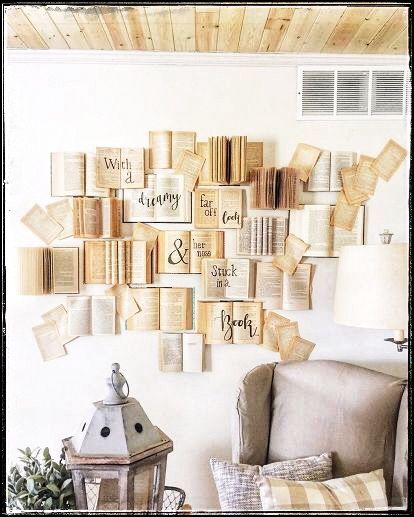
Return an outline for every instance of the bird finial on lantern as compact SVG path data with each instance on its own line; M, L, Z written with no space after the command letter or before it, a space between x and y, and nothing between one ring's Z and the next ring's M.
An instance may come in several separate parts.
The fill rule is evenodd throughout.
M108 389L107 394L104 400L103 399L103 404L108 405L114 405L123 404L127 402L129 393L129 386L127 381L123 374L120 371L120 367L119 363L113 363L111 366L111 375L106 379L107 389ZM126 383L127 389L127 394L125 395L123 391L123 388Z

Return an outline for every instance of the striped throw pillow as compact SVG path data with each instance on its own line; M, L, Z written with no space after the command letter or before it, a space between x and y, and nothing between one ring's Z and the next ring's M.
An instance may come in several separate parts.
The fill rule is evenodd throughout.
M385 510L388 506L382 469L367 473L358 474L342 478L332 479L324 482L302 481L293 481L271 477L257 476L255 479L260 491L260 496L263 510L270 511L287 511L291 510L312 511L346 510L350 511L359 510L380 509Z

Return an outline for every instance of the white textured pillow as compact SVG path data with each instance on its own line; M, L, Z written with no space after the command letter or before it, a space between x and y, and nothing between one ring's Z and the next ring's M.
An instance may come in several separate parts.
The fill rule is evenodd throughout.
M236 464L213 458L210 463L220 502L221 510L226 511L262 511L259 488L256 484L255 479L257 475L273 476L283 479L288 479L322 481L332 478L332 461L330 453L324 453L320 455L299 459L276 462L262 467L242 464Z
M257 476L256 481L259 488L262 507L267 511L348 511L378 509L387 509L388 505L385 488L385 483L382 469L366 473L358 474L342 478L337 478L322 482L306 481L295 481L271 477Z

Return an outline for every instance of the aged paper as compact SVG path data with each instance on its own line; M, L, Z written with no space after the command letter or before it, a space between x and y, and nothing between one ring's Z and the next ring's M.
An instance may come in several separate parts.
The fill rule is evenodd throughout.
M202 260L208 258L222 258L224 254L224 231L199 230L195 230L190 232L191 249L190 254L190 273L201 273L202 269Z
M159 340L158 358L159 360L159 370L163 372L181 372L183 369L183 354L182 335L177 333L160 333Z
M262 343L263 311L262 304L259 302L247 302L233 302L232 314L233 338L233 343L238 344L254 344L258 345Z
M135 288L131 289L134 298L140 310L140 311L126 321L126 330L137 330L142 331L159 330L160 327L159 322L160 296L160 288L150 288Z
M316 163L312 171L307 184L307 191L329 191L330 189L331 158L331 153L327 150L322 150Z
M290 215L289 226L289 231L310 245L303 256L329 256L330 234L330 205L324 205L316 204L314 205L302 205L299 210L292 211Z
M85 157L84 153L77 152L73 153L53 152L51 155L51 193L53 197L72 196L83 196L85 193L84 189L85 177Z
M281 256L276 256L273 260L273 264L274 266L291 275L293 274L296 268L304 254L309 247L309 245L301 239L296 236L292 234L289 234L285 242L285 255Z
M298 264L295 272L291 275L284 273L283 278L283 310L309 310L310 306L310 291L311 271L312 265L307 263L303 264Z
M120 148L102 147L96 147L96 185L99 187L112 188L116 189L120 187L120 170L121 152Z
M353 229L360 207L357 205L350 205L347 201L345 194L341 191L338 196L337 203L334 210L332 214L332 219L331 223L332 225L349 231Z
M242 218L243 190L236 188L226 188L219 191L219 228L240 228L242 223Z
M196 154L205 158L205 161L199 176L199 185L207 185L211 184L211 176L209 156L209 150L207 142L197 142L196 150Z
M167 169L171 168L172 162L172 131L149 131L149 165L150 169Z
M341 173L342 169L347 168L351 168L356 166L357 160L357 153L349 151L335 151L331 153L331 161L330 184L330 191L340 191L342 188L342 177Z
M331 250L331 256L338 257L340 252L341 247L348 245L364 245L364 206L358 206L358 213L352 230L343 229L335 226L331 226L331 235L332 239ZM333 212L335 208L331 207Z
M53 322L56 326L60 337L60 341L62 345L63 345L75 339L78 336L69 336L68 331L68 315L65 307L61 304L45 313L40 316L46 322Z
M263 167L263 142L249 142L248 140L246 148L246 156L247 172L250 168L259 167Z
M172 332L192 329L192 288L160 288L160 329L168 332Z
M68 296L66 305L68 314L68 332L69 336L78 336L91 335L92 331L91 322L91 296Z
M143 240L147 242L147 254L149 255L152 251L157 241L158 236L161 230L147 224L138 222L134 224L133 231L133 240Z
M258 300L263 302L263 307L266 309L282 309L282 276L283 274L281 270L273 266L272 262L258 262L256 266L256 287L255 296Z
M140 311L140 309L133 295L132 290L126 284L122 285L116 285L104 291L107 296L114 296L116 300L116 312L123 320L127 320L132 317Z
M198 311L197 330L205 335L205 344L233 344L233 338L232 311L233 306L232 302L206 302L198 301Z
M200 229L205 228L219 228L219 189L213 189L197 188L195 191L194 201L195 205L194 214L195 212L195 227Z
M58 236L59 240L67 238L73 235L73 212L70 200L66 198L67 199L60 200L47 205L45 207L48 215L64 228Z
M376 188L378 177L377 171L372 167L375 158L361 154L357 167L356 175L354 179L354 188L358 191L369 196L374 194Z
M109 245L109 241L99 240L90 240L84 242L84 284L106 284L106 246Z
M276 352L279 351L278 340L278 333L276 329L278 326L290 323L289 319L282 316L273 312L267 312L264 320L263 331L263 346L267 348Z
M185 189L188 191L193 191L205 161L205 158L187 150L181 152L176 165L175 170L177 174L182 174L185 179Z
M176 169L182 152L187 151L194 153L195 151L196 132L178 131L174 131L171 138L172 144L171 157L172 167Z
M288 352L291 340L295 336L299 336L298 322L293 321L288 323L276 326L277 339L279 348L280 357L283 361L288 359Z
M299 143L289 163L288 167L295 169L299 171L299 179L304 182L308 180L311 173L317 161L321 151L321 149L307 144Z
M45 268L45 255L51 251L47 249L38 247L22 247L17 249L17 256L19 285L18 294L23 295L38 295L45 294L45 288L44 277L46 273Z
M115 296L92 296L92 335L102 335L115 334L115 324L116 304L116 300Z
M356 170L356 166L348 168L344 168L341 170L343 189L346 199L349 204L359 206L363 202L370 198L368 195L361 192L355 188L354 184L357 172Z
M190 233L187 231L174 230L176 231L164 231L159 234L158 241L158 273L189 273L190 269Z
M32 330L37 344L43 360L46 361L58 358L66 355L66 351L61 341L59 333L56 324L52 321L33 327Z
M103 187L98 187L96 184L97 174L96 155L92 153L87 153L85 160L85 196L98 197L111 197L112 193L111 189Z
M75 247L61 247L59 248L52 248L52 266L51 270L53 273L53 293L58 294L75 294L79 293L79 248Z
M309 357L315 346L315 344L298 336L293 336L288 347L286 358L288 360L292 360L301 361L309 359Z
M219 271L226 271L226 259L211 259L207 258L202 261L202 266L201 274L203 298L213 298L218 299L226 297L226 280L222 274L219 278Z
M58 237L63 230L62 226L48 215L46 211L38 205L36 204L21 218L21 222L25 225L46 244L50 244L54 239Z
M124 189L131 189L144 188L144 148L120 148L120 181L119 188Z
M386 181L390 179L398 169L406 157L407 155L407 150L393 140L390 139L377 157L376 157L371 166L376 172L378 176Z

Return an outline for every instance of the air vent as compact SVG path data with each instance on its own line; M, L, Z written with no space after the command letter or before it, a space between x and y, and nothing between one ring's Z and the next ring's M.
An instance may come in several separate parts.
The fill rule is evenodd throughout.
M404 68L370 67L299 67L298 84L298 119L327 119L336 118L351 119L380 118L400 118L407 114L409 93L408 82L408 73Z

